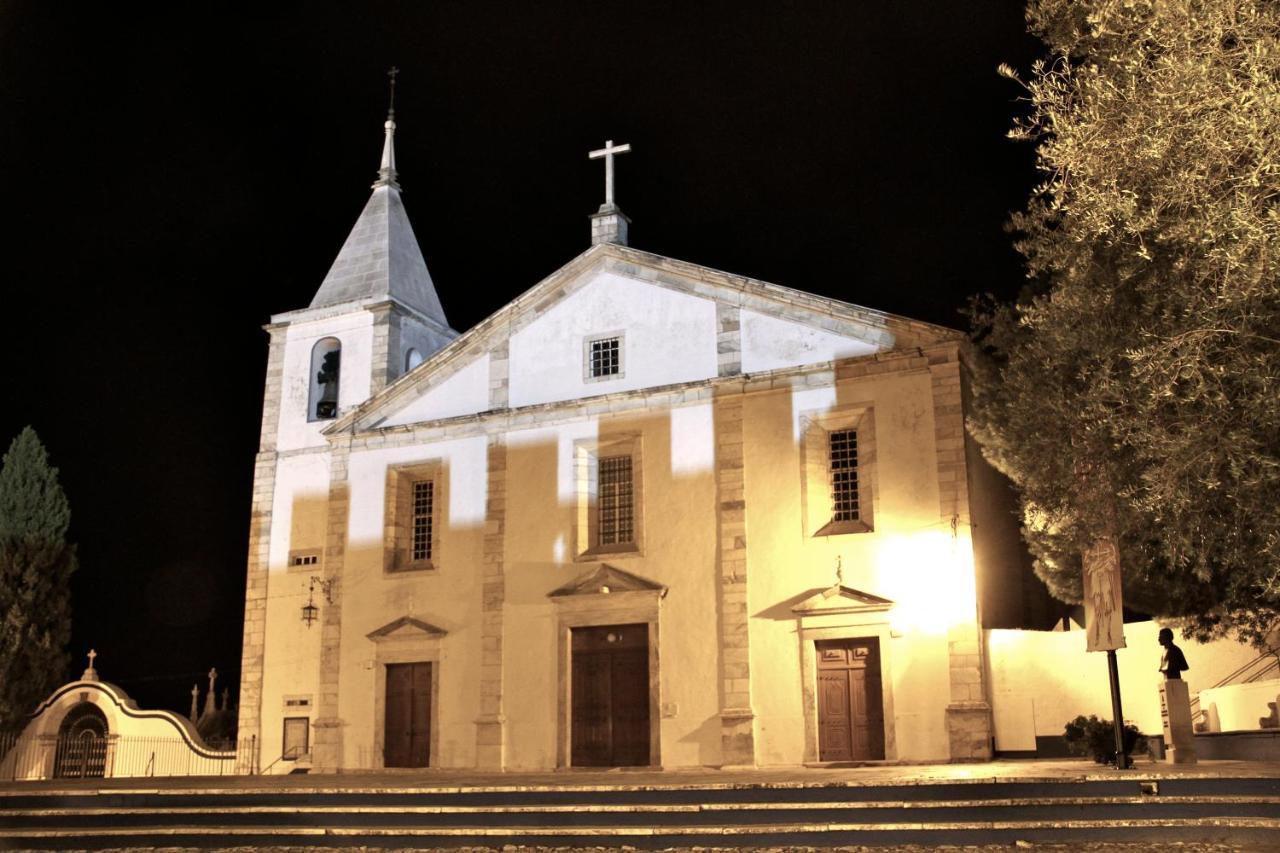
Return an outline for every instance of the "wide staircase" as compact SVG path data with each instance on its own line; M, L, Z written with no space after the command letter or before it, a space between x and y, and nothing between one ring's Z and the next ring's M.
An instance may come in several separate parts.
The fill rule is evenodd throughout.
M1113 779L919 782L875 784L627 785L624 778L610 786L512 786L500 788L415 788L411 786L365 790L307 787L258 787L45 790L22 786L0 791L0 849L273 846L383 847L630 846L641 848L697 847L951 845L1103 841L1233 843L1280 850L1280 778L1133 777Z

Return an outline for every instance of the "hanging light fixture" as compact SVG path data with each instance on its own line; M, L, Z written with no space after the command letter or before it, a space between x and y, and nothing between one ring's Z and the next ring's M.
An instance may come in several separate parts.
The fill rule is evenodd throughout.
M308 628L318 619L319 609L314 600L314 592L319 586L325 597L326 603L332 604L330 593L332 580L324 580L313 575L310 579L308 594L308 601L302 608L302 620Z

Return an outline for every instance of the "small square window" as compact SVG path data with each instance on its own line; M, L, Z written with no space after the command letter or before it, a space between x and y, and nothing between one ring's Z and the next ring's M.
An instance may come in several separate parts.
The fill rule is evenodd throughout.
M619 332L611 335L588 338L585 343L585 376L588 381L616 378L623 376L623 357L624 353L623 338Z

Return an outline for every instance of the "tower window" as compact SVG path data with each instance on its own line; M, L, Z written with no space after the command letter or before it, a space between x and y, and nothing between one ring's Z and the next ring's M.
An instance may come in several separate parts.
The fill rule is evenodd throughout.
M409 348L405 354L405 371L407 372L412 370L421 364L424 360L422 355L416 348Z
M311 386L308 408L308 420L312 421L334 419L338 413L341 360L341 343L335 338L324 338L317 342L313 348L311 360Z

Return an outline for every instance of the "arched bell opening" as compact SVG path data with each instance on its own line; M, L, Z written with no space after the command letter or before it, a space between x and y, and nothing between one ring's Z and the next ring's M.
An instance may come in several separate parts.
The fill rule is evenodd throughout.
M322 339L315 344L312 351L310 375L310 390L308 406L308 421L334 419L338 413L341 360L341 342L336 338L328 337Z
M105 775L109 727L106 717L96 705L83 701L70 710L59 727L54 765L54 777L59 778L100 778Z

